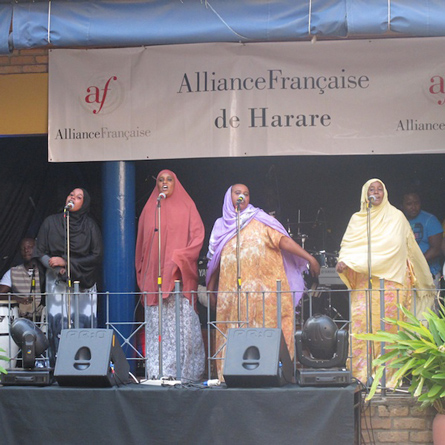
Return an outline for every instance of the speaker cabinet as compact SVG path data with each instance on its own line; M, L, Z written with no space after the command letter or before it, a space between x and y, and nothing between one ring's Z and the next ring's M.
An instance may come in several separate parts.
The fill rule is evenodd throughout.
M60 386L108 387L128 383L129 377L129 364L113 330L109 329L66 329L61 331L61 335L55 367L54 377Z
M281 329L269 328L236 328L228 330L225 362L223 376L228 387L271 387L282 386L288 383L295 383L293 365Z

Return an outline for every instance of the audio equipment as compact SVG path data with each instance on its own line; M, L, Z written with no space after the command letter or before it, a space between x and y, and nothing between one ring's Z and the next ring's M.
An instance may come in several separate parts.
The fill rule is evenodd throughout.
M5 386L48 386L54 384L54 370L50 368L35 368L31 370L27 369L13 368L11 369L7 369L7 374L0 374L0 383Z
M228 335L223 376L228 387L256 387L279 386L295 382L293 366L281 329L273 328L236 328L228 330Z
M113 330L109 329L63 329L61 334L56 361L54 376L60 386L109 387L129 383L129 364Z

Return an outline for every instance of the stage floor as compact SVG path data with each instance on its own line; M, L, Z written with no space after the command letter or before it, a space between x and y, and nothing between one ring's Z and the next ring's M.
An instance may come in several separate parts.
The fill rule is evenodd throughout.
M145 444L237 444L244 445L255 444L350 445L355 444L360 413L357 407L360 397L356 385L341 387L309 388L291 384L276 388L238 388L193 386L167 387L152 386L133 383L121 387L101 388L61 387L56 383L50 386L42 387L8 386L0 387L0 433L1 443L7 445L30 443L34 445Z

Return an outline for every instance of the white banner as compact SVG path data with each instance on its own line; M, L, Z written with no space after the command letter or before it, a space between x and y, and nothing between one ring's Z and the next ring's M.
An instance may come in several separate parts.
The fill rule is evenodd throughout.
M445 38L422 38L349 41L302 42L235 44L229 43L158 46L142 48L83 50L51 50L49 60L49 160L54 162L112 160L128 160L238 156L445 153Z

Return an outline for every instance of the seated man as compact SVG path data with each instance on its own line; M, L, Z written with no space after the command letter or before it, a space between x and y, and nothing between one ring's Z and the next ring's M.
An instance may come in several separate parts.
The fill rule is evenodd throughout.
M421 210L421 200L419 194L415 191L404 193L402 204L402 209L410 224L414 233L415 238L425 257L430 267L436 288L439 288L441 272L441 257L442 253L441 249L443 234L443 229L437 217L425 211Z
M0 281L0 300L8 300L7 293L12 292L11 301L19 303L19 316L27 318L35 322L40 322L44 304L41 294L44 292L44 273L40 273L37 260L32 258L33 251L35 244L35 240L31 238L25 238L21 240L20 251L24 263L17 266L13 267L7 271Z

